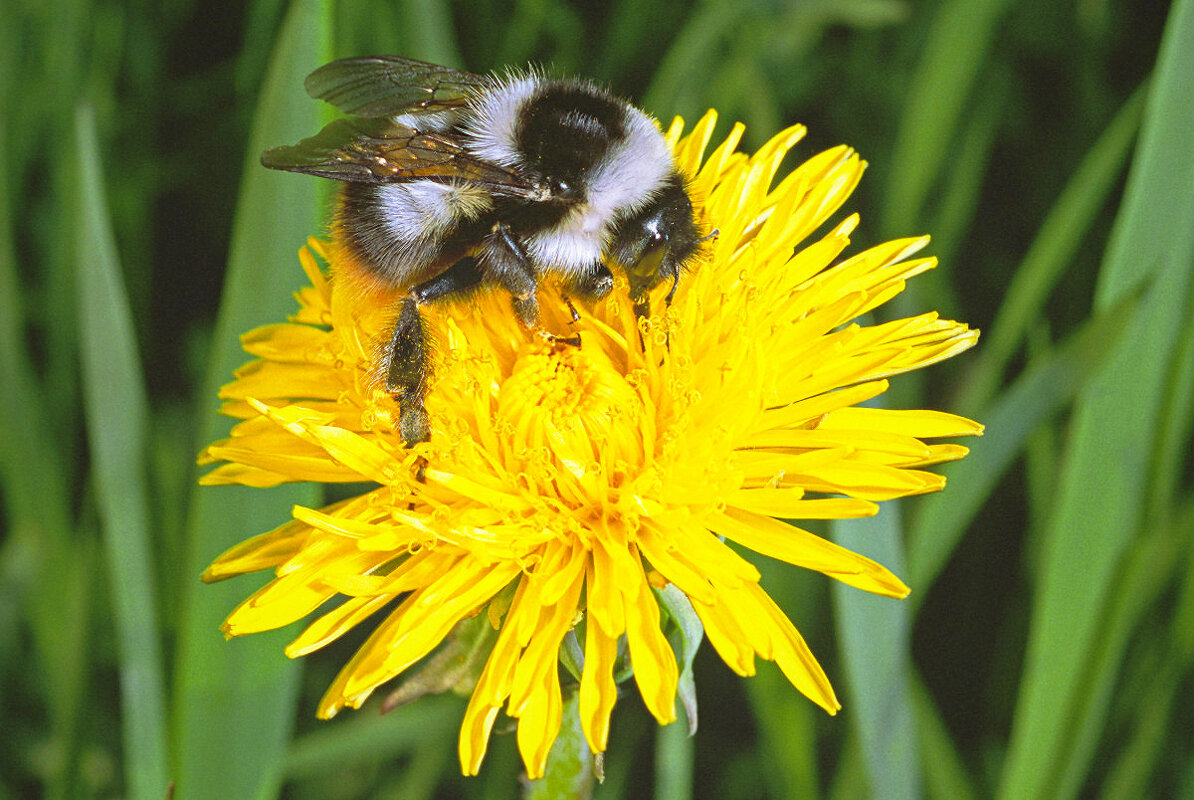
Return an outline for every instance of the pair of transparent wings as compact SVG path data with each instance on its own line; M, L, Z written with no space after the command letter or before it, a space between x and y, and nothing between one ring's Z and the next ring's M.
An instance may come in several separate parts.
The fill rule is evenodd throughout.
M393 56L370 56L337 60L318 69L306 78L306 89L313 98L325 100L350 116L332 121L317 134L294 145L270 149L261 156L264 167L303 173L344 181L366 183L392 183L426 179L478 184L497 194L528 198L537 196L539 189L517 173L473 156L455 137L437 132L423 131L393 121L395 116L429 114L461 108L478 94L494 87L493 79L420 61Z

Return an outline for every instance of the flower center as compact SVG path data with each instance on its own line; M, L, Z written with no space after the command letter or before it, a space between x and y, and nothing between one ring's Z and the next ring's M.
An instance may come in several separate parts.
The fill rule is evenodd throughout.
M509 434L508 453L520 461L548 462L558 478L590 479L613 466L623 470L630 464L641 463L643 446L640 425L644 408L638 393L595 344L584 343L580 347L539 345L522 350L498 396L498 415Z
M590 417L600 416L603 410L598 387L600 382L597 372L575 347L565 347L556 352L539 349L521 356L514 366L511 376L503 385L499 399L499 412L513 420L523 414L544 414L556 420L583 414Z

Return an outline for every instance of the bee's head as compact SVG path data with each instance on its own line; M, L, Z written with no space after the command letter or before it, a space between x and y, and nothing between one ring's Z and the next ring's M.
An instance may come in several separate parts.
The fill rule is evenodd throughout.
M631 298L637 315L649 315L648 292L667 279L673 283L665 301L670 304L681 274L698 251L700 244L709 237L700 237L694 217L693 206L681 176L674 173L659 193L647 205L620 221L615 229L611 254L622 266L627 274Z

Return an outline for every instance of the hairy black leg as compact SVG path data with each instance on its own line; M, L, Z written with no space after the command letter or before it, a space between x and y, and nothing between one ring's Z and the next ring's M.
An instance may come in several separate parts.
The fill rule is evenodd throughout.
M429 372L429 339L425 321L419 311L417 302L412 296L401 302L399 313L387 352L386 387L399 404L399 432L407 447L429 440L429 429L424 400Z
M524 298L513 296L511 303L514 311L524 326L529 329L533 328L538 324L539 310L538 301L536 295L532 294Z
M680 275L678 265L673 263L669 267L666 276L671 278L673 284L665 298L665 305L670 307L678 287Z
M603 262L598 261L587 272L564 279L562 288L569 294L562 297L567 305L574 325L582 318L568 295L576 296L587 301L594 301L606 297L613 290L614 278L607 265ZM552 340L558 343L580 347L582 342L580 332L568 337L551 336Z
M550 333L542 333L552 343L558 345L563 345L581 348L582 342L579 331L571 336L565 337Z
M614 285L614 277L608 266L603 262L598 262L588 271L565 281L565 288L571 294L587 301L599 300L609 295Z
M465 294L481 283L482 276L475 258L465 257L438 275L412 288L409 296L401 302L398 316L387 352L386 387L399 404L399 432L408 447L429 439L429 426L424 402L430 371L431 348L426 323L419 310L420 306L445 298L456 297Z
M487 276L497 282L511 295L513 307L521 322L528 328L534 328L538 321L539 309L536 293L538 285L538 275L525 248L507 224L498 221L492 228L483 245L482 258Z
M413 287L411 294L421 306L444 298L458 298L467 294L479 286L482 281L483 275L475 257L467 256L452 264L449 268L432 278Z

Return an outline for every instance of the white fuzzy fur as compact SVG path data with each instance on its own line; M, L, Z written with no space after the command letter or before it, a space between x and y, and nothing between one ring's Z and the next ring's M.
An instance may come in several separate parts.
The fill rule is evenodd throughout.
M533 262L542 266L543 270L569 277L577 277L587 272L601 259L606 243L609 219L594 212L588 205L577 208L554 227L528 237L525 243Z
M400 249L399 258L409 261L412 266L418 266L434 255L443 235L463 219L473 219L489 208L490 199L486 191L476 186L461 184L443 184L430 181L415 181L408 183L388 184L380 187L379 198L391 246Z
M469 150L482 159L507 168L515 168L522 165L522 156L516 145L516 136L521 108L535 95L543 77L533 72L523 73L511 72L496 83L493 89L480 95L476 102L469 107L467 115L462 121Z
M589 177L587 200L596 213L610 219L640 209L664 184L674 168L672 157L662 133L648 116L633 106L627 106L623 122L626 132L625 139L610 149L604 160Z

